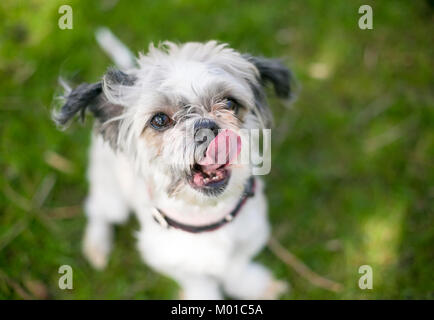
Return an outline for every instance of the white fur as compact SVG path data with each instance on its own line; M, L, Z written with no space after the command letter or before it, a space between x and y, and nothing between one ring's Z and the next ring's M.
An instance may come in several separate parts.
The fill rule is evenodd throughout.
M254 105L254 97L245 79L256 83L257 69L233 50L214 42L204 44L192 43L180 46L165 42L165 51L150 46L150 53L139 58L138 67L127 70L139 79L134 88L104 86L104 91L109 100L129 107L122 116L118 141L120 149L115 151L96 133L92 139L88 176L90 184L90 191L86 203L86 212L88 219L83 245L84 252L96 269L106 266L112 239L112 225L126 221L129 211L135 212L140 223L140 229L137 233L138 248L145 262L154 269L175 279L183 289L183 297L189 299L220 299L223 291L236 298L250 299L261 298L276 298L282 289L265 267L250 260L263 248L267 241L270 229L267 217L267 210L262 181L257 177L255 197L249 199L233 221L214 231L194 234L174 229L166 229L153 219L152 212L157 207L180 221L201 224L207 221L217 221L232 210L238 201L251 171L249 166L233 167L229 184L224 192L217 197L206 196L184 183L175 195L169 196L166 191L173 178L173 168L186 171L189 155L181 152L183 143L176 128L165 136L163 153L156 159L156 152L152 146L146 145L140 135L149 118L155 110L158 98L155 92L165 92L186 97L192 102L191 108L201 109L201 116L193 112L186 114L192 118L209 115L196 98L217 84L222 85L247 106ZM247 116L242 128L259 128L262 120L257 116ZM104 39L114 39L105 32L103 38L100 33L99 40L108 51L110 46L104 44ZM122 60L122 66L129 65L120 57L114 61Z
M124 222L127 218L127 213L129 209L135 212L140 222L141 228L137 234L139 250L145 262L157 271L164 273L178 281L184 290L184 299L210 299L221 298L219 285L223 285L224 290L235 297L244 299L267 298L266 293L270 286L275 284L271 275L264 267L250 261L259 252L266 243L269 233L269 225L266 214L266 200L263 193L263 185L261 179L256 179L256 189L255 196L249 200L234 220L223 227L214 231L197 234L193 234L173 229L165 229L153 220L151 212L154 208L147 189L146 183L136 175L133 165L121 154L116 155L100 136L95 136L92 143L90 159L89 176L91 186L89 196L86 202L86 210L88 221L84 243L84 252L95 267L102 268L106 265L111 244L112 224ZM207 215L220 217L221 212L229 212L238 199L238 195L232 198L228 206L220 205L203 208ZM195 210L194 206L183 205L165 198L167 207L175 208L179 212L187 212Z

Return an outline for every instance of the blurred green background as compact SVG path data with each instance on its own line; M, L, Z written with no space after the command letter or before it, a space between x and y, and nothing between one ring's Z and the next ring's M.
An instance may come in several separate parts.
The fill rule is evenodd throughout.
M0 298L13 299L45 298L54 299L126 299L177 298L178 287L173 281L150 270L140 260L133 233L139 226L133 217L128 224L117 228L115 246L108 268L102 272L94 271L80 253L81 238L85 221L81 206L87 190L85 176L91 119L82 125L76 123L65 132L59 132L49 118L54 99L59 90L57 80L60 75L75 83L96 81L112 63L95 42L93 32L99 25L107 26L136 52L145 50L151 41L171 40L180 42L216 39L228 43L239 51L273 57L282 57L298 79L297 100L288 108L275 99L271 99L275 120L273 134L272 171L266 178L273 234L282 244L318 273L341 283L344 289L337 293L318 288L299 276L266 248L257 258L272 269L277 277L287 280L293 288L283 299L345 299L434 298L434 132L433 47L434 21L432 1L233 1L114 1L29 1L3 0L0 4L0 284ZM363 4L372 5L374 15L374 30L358 29L358 7ZM74 273L74 290L58 289L58 267L64 264L72 266ZM358 286L358 267L365 264L371 265L374 272L373 290L361 290ZM58 7L67 3L73 7L73 30L60 30Z

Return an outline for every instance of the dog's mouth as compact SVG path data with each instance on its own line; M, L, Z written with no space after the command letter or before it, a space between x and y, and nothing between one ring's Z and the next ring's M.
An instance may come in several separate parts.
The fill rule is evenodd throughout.
M229 181L231 174L230 166L237 158L241 150L241 138L237 134L230 130L227 129L220 132L211 142L208 146L203 159L193 165L192 169L192 173L189 180L190 184L193 188L204 192L208 194L215 194L223 192Z
M196 163L193 167L192 174L190 182L194 188L198 189L207 188L211 188L213 189L225 187L230 177L230 171L227 164L225 164L215 168L209 168L209 166L203 166Z

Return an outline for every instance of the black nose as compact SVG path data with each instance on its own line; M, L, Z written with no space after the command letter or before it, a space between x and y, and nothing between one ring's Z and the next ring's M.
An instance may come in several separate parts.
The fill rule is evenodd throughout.
M195 143L198 145L204 143L209 140L209 142L216 136L217 136L219 128L217 124L217 123L210 119L201 119L197 121L194 125L195 135Z

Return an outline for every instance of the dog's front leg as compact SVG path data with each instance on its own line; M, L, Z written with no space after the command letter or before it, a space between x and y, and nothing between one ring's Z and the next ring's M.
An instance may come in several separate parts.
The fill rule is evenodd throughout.
M219 286L218 280L212 277L205 275L198 275L178 274L174 276L177 281L181 287L180 295L179 299L192 300L219 300L223 298Z
M88 196L85 205L85 210L87 218L87 223L83 243L83 252L93 266L97 269L103 269L107 263L112 244L113 230L113 224L123 223L127 220L129 212L128 204L124 199L121 192L119 181L115 174L116 170L113 166L115 156L113 152L103 141L101 137L98 137L92 141L89 169L88 174L90 187Z

